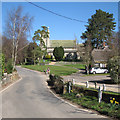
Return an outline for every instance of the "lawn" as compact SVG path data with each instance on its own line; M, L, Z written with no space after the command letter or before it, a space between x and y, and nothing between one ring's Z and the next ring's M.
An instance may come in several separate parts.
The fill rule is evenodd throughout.
M79 69L85 69L85 64L67 64L63 66L67 66Z
M55 74L60 76L69 75L78 71L79 70L77 70L74 68L72 68L68 66L60 66L46 65L41 66L39 65L23 65L21 66L29 69L36 70L42 72L46 71L48 67L50 68L50 72L51 74Z

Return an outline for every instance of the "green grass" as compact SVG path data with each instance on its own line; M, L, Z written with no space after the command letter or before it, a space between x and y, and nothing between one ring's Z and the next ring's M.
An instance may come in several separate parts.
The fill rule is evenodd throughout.
M76 69L65 66L60 66L46 65L42 66L36 65L23 65L21 66L29 69L36 70L42 72L44 72L44 69L46 71L48 67L50 68L50 72L51 74L55 74L60 76L69 75L78 71L77 69L76 71Z
M63 66L67 66L79 69L85 69L85 65L83 64L68 64Z
M110 104L112 103L106 103L102 101L101 103L98 103L98 99L96 97L90 96L84 96L80 98L76 98L75 95L78 93L69 93L71 94L67 93L63 95L61 95L61 96L66 99L72 101L72 102L82 106L86 108L92 109L97 111L101 113L102 114L112 117L120 119L120 114L119 116L120 109L120 105Z

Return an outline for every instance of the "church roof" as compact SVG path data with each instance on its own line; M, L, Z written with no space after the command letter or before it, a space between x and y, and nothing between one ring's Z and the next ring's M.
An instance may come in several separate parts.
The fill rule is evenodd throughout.
M60 47L58 46L67 47L75 47L76 45L76 41L74 40L50 40L50 47Z

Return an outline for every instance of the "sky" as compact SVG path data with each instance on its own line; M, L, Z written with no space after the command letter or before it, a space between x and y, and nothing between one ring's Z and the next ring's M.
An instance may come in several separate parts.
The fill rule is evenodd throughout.
M33 23L32 25L31 36L27 39L30 41L31 41L35 31L42 28L40 27L44 25L48 27L49 27L50 33L50 40L73 40L76 38L78 39L79 43L82 43L84 40L83 41L80 37L82 34L86 29L85 25L87 25L88 19L91 18L92 15L96 13L96 10L100 9L106 12L113 13L113 17L115 18L115 22L117 23L115 31L118 31L118 3L116 2L33 2L33 3L46 9L54 12L59 14L70 18L75 19L82 21L86 21L84 22L79 22L72 20L66 19L48 12L36 7L31 4L27 2L20 2L16 1L18 2L2 2L2 32L4 32L5 28L5 23L7 19L8 13L11 9L16 8L18 7L16 6L23 6L23 14L28 14L32 17L34 17Z

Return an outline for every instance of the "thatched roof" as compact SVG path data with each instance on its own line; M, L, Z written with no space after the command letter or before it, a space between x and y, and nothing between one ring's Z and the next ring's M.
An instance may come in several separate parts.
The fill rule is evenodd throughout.
M112 57L111 51L112 52L109 48L105 48L103 49L95 49L92 51L92 55L95 62L107 62L109 59L110 58Z

